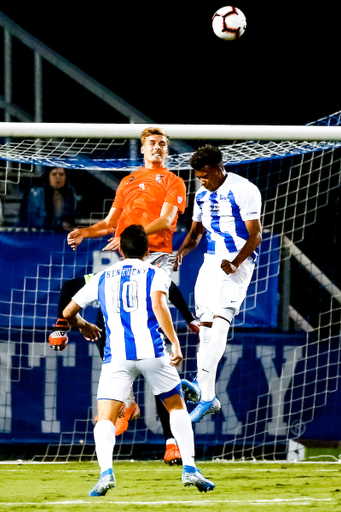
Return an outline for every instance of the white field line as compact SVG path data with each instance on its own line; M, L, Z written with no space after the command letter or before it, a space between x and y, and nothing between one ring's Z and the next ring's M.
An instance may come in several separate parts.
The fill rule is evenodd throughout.
M184 505L206 505L208 504L213 505L217 503L227 503L255 505L274 505L291 503L297 505L304 505L319 502L332 502L332 498L313 498L303 497L305 498L282 499L278 498L270 500L265 499L261 500L204 500L200 501L196 500L160 501L105 501L101 502L97 500L79 500L69 501L47 502L25 502L17 503L19 502L12 503L0 502L0 507L23 506L21 507L30 506L36 506L42 504L45 506L58 505L78 505L97 504L132 505L145 505L149 506L156 505L170 505L168 504L177 505L177 504Z
M240 461L220 459L213 459L215 460L199 461L199 465L212 464L222 464L227 466L242 465L246 467L256 465L282 465L284 462L283 460L258 460L254 459L245 461ZM19 466L24 465L68 465L75 464L75 461L47 462L25 460L17 459L19 460L5 461L0 461L0 465L15 465ZM341 464L341 458L334 461L301 461L289 462L285 460L285 464L298 466L309 465L324 465ZM144 461L135 460L131 459L130 461L124 460L115 460L113 464L118 465L129 462L133 465L135 463L140 464ZM94 464L98 464L96 460L92 461L83 461L79 463ZM164 463L163 459L158 461L154 461L155 463ZM168 466L164 466L164 470L168 470ZM240 468L241 471L244 468Z

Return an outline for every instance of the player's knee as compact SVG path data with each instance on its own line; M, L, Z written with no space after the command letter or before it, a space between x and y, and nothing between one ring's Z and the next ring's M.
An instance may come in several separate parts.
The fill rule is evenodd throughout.
M177 410L186 409L186 407L184 401L182 397L178 392L173 395L163 399L163 402L165 407L170 414L173 410Z

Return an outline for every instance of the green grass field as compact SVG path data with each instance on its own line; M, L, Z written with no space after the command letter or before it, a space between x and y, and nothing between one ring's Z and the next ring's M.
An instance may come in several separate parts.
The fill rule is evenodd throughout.
M162 461L144 462L139 461L131 462L115 462L116 489L108 492L106 496L97 498L88 498L88 493L98 480L99 474L97 463L82 462L78 463L34 464L29 462L20 464L0 464L1 495L0 500L0 512L8 512L28 510L63 511L101 511L118 510L122 512L136 510L158 512L192 510L216 512L225 510L242 511L277 511L282 512L295 511L301 507L315 511L341 511L341 463L322 464L288 463L231 463L199 462L198 467L206 477L214 481L216 488L213 492L201 493L194 487L184 488L181 479L182 467L168 467Z

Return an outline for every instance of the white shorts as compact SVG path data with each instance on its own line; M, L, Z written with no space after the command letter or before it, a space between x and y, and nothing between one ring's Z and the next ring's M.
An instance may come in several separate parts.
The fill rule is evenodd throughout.
M115 358L109 363L103 364L98 387L97 400L116 400L125 402L129 394L132 384L138 375L142 374L150 386L154 395L159 395L163 398L180 392L180 378L176 369L170 365L168 354L159 358L152 358L136 360L115 360ZM174 389L178 387L178 391Z
M199 319L205 313L210 313L212 318L215 313L223 308L231 308L236 310L234 314L238 314L240 307L246 296L247 290L251 280L255 265L252 258L247 258L240 266L236 272L228 275L221 269L222 258L209 254L205 254L203 263L199 271L194 290L196 315Z

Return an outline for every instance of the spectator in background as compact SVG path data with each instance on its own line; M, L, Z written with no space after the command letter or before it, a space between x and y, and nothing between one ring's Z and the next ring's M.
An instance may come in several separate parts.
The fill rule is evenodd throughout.
M27 196L23 201L20 213L20 225L31 228L70 232L74 229L77 207L80 198L70 184L65 169L56 167L45 171L42 185L31 188Z

